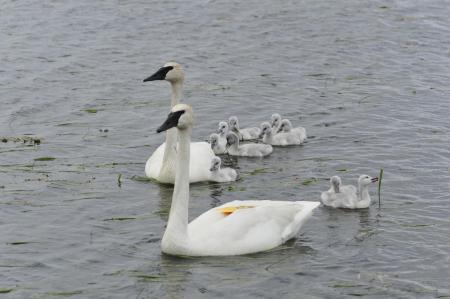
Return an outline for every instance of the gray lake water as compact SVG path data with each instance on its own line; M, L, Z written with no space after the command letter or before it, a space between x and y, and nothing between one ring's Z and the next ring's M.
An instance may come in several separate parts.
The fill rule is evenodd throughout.
M367 298L450 298L450 143L449 132L450 90L450 10L449 1L367 0L326 1L322 0L282 1L259 0L237 1L214 0L174 1L77 1L4 1L0 5L0 137L8 142L0 142L0 298L342 298L360 296ZM206 139L220 121L237 114L243 126L257 125L277 112L306 128L310 137L305 146L278 148L266 159L225 159L226 164L240 169L242 180L227 184L195 184L191 186L190 219L210 208L234 199L318 200L331 175L339 174L345 183L355 183L359 174L377 175L383 167L382 206L378 208L376 186L370 188L374 203L368 210L348 211L320 207L294 240L270 252L236 257L212 258L174 258L160 254L160 242L168 216L172 187L142 180L145 162L165 137L154 132L168 114L170 93L168 82L141 82L169 60L180 62L186 71L185 102L192 104L197 116L194 139ZM35 144L23 136L41 140Z

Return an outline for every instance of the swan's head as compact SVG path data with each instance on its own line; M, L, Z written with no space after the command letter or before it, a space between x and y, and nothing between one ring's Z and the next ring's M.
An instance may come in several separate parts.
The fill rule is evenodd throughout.
M184 104L178 104L173 106L166 120L157 130L158 133L165 131L171 128L176 127L180 130L184 130L193 126L194 122L194 117L193 112L191 106Z
M274 113L273 115L272 113L271 120L271 126L273 127L277 127L279 126L282 119L280 114L276 113Z
M271 125L267 122L263 122L260 126L261 132L259 136L259 138L261 138L265 135L271 132Z
M231 116L228 121L229 126L231 130L235 131L239 130L239 125L238 118L235 116Z
M378 181L378 178L376 177L371 177L367 175L361 175L358 180L358 184L361 186L366 186L370 184Z
M213 148L218 145L219 139L219 135L215 133L211 134L209 139L210 141L211 147Z
M222 121L220 122L219 123L217 133L222 134L226 134L228 131L228 126L227 122Z
M227 141L227 145L225 146L229 147L235 145L239 145L239 140L238 136L234 133L233 132L229 132L226 136Z
M292 127L292 126L291 122L287 119L283 119L281 122L281 124L278 132L287 132L291 131Z
M210 170L211 172L218 171L220 168L221 163L221 159L219 157L215 156L215 158L214 156L211 162Z
M143 80L143 82L159 80L165 80L170 82L173 83L184 80L184 73L182 68L181 65L175 62L168 62L155 73L149 77Z
M335 193L339 193L340 192L341 178L338 176L333 176L330 178L330 182L333 189Z

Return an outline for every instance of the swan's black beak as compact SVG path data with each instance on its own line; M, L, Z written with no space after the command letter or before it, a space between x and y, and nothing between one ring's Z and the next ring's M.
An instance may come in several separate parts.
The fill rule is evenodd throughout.
M165 122L157 129L157 133L159 133L165 131L169 129L177 126L178 124L179 119L181 116L185 111L184 110L180 110L180 111L173 112L169 113L169 114Z
M377 182L378 182L378 177L373 177L371 180L372 183Z
M143 82L159 80L164 80L168 72L174 68L171 66L166 66L168 67L163 67L161 68L155 73L149 77L143 80Z

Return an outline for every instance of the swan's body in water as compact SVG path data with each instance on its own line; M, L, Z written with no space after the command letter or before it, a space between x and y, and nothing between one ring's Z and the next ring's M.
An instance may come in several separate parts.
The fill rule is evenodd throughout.
M229 168L221 168L221 159L217 156L212 159L211 164L210 170L211 172L211 176L210 181L221 182L226 182L235 181L238 177L238 175L235 169Z
M179 143L175 184L168 221L161 243L162 251L167 254L182 256L219 256L248 254L272 249L278 246L297 235L301 227L310 217L313 211L319 204L318 202L296 201L277 201L261 200L233 201L207 211L188 224L190 139L193 122L193 113L190 105L180 104L173 107L166 121L156 132L160 132L174 127L178 128Z
M306 131L306 129L302 127L297 127L293 128L291 122L287 119L282 119L280 127L279 132L288 133L297 133L302 142L307 138Z
M300 145L304 140L297 132L285 132L277 133L271 126L268 122L263 122L261 125L261 136L264 143L269 144L275 146Z
M368 187L371 183L379 181L377 177L371 177L367 175L361 175L358 180L358 187L350 185L341 185L341 180L339 176L334 176L330 178L331 186L329 190L321 193L321 200L324 205L335 208L339 208L356 209L367 208L370 206L371 200L368 190Z
M211 134L209 139L211 147L211 148L215 154L223 154L227 153L226 144L225 142L225 145L223 145L219 142L220 140L220 138L219 134L214 133L212 134ZM226 137L225 140L226 142Z
M272 153L273 149L271 145L265 144L261 144L253 143L240 145L238 136L232 132L227 133L227 151L229 155L237 156L256 157L261 157L266 156Z
M258 138L260 134L260 128L256 127L245 128L243 129L240 128L238 118L235 116L231 116L228 122L230 131L234 132L239 138L239 140L253 140Z
M177 131L174 129L166 131L166 141L158 147L146 162L145 171L147 177L152 178L160 182L173 184L175 180L177 141ZM215 156L210 146L207 142L191 142L191 165L189 178L190 182L208 181L210 176L209 168L211 159ZM184 73L180 64L173 62L167 63L154 74L143 81L165 80L170 82L172 90L171 103L171 108L180 102L184 78Z

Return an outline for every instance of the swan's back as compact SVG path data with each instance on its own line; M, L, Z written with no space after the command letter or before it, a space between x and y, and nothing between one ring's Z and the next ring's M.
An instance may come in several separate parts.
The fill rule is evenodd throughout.
M192 240L192 255L230 255L245 254L268 250L273 248L296 236L302 226L309 218L314 210L320 203L316 202L303 201L291 202L260 200L262 201L233 201L208 211L201 215L190 223L187 230Z
M273 149L270 145L266 144L261 144L251 143L249 144L244 144L239 146L238 149L240 155L243 156L260 157L268 155L272 153Z

